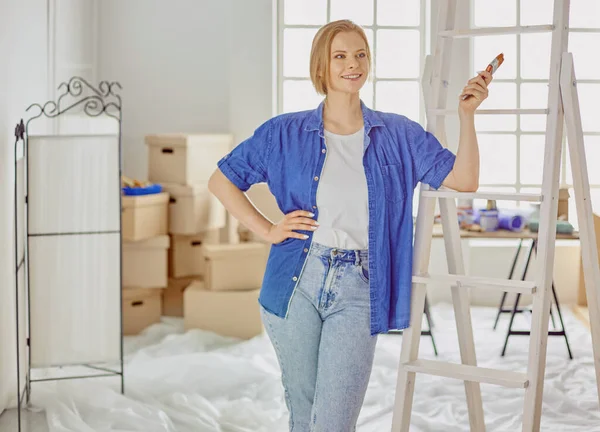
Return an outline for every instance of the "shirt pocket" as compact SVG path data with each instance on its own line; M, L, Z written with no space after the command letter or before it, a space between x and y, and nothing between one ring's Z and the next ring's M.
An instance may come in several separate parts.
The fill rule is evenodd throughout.
M383 165L382 170L385 193L386 200L395 203L405 201L407 194L404 172L402 164L391 164L387 165Z

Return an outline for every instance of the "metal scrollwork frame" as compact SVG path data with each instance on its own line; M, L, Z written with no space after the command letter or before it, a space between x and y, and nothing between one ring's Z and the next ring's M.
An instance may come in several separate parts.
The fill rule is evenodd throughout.
M118 82L101 81L96 88L82 78L74 75L68 82L61 83L58 87L60 94L56 101L48 101L43 104L33 103L25 111L35 113L25 121L21 119L15 127L14 164L14 220L15 240L14 244L15 264L15 281L17 376L18 431L21 432L21 411L30 401L31 383L37 381L50 381L68 379L79 379L106 376L120 376L121 393L124 393L124 370L123 363L124 351L123 347L122 286L120 288L120 366L119 370L87 364L77 365L105 373L100 374L32 380L29 331L30 327L29 265L28 244L29 235L28 228L28 213L27 209L29 188L28 183L28 132L30 123L41 117L53 119L65 113L79 109L88 117L97 117L104 114L115 119L118 123L119 187L121 183L122 167L122 100L118 91L123 89ZM25 266L25 280L24 287L27 300L26 321L26 329L20 329L19 310L19 271ZM21 376L21 355L20 350L21 330L26 337L27 363L27 372L25 376L25 387L22 389ZM19 220L18 209L19 201L18 190L19 181L24 181L25 195L23 220ZM24 163L24 177L19 180L17 170L19 159L19 143L22 143ZM22 256L19 256L17 235L20 222L24 227L24 240ZM121 219L119 225L119 241L121 241ZM119 280L122 285L122 268ZM120 261L122 264L122 256L120 251ZM121 200L121 194L119 189L118 193ZM22 400L26 395L26 402Z

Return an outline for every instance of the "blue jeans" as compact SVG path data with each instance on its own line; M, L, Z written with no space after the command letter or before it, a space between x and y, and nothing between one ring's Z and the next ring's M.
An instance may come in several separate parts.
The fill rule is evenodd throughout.
M350 250L336 249L313 243L296 289L292 297L287 318L280 318L261 307L261 315L267 333L274 347L281 370L286 403L289 413L289 432L351 432L355 430L371 372L377 336L370 336L370 298L368 278L368 254L366 250Z

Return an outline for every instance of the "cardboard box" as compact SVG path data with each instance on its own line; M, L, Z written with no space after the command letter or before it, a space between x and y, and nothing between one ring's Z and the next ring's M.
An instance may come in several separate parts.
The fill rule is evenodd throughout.
M201 280L201 276L196 276L194 277L181 278L177 279L173 278L169 279L169 283L167 288L162 291L162 315L166 316L183 317L183 298L185 289L193 282Z
M247 196L257 209L268 219L274 223L276 223L283 219L284 215L279 208L275 198L266 183L260 183L258 184L254 184L246 193ZM238 230L240 237L240 241L245 242L259 242L266 243L263 239L251 232L248 228L241 224L240 223Z
M249 339L262 333L263 328L258 300L260 289L245 291L213 291L207 290L202 282L194 282L184 291L184 325L186 330L196 328L214 332L220 335L245 339Z
M169 233L180 235L192 235L211 230L223 228L226 224L226 211L224 207L214 195L210 193L207 186L203 185L196 185L190 186L164 183L162 188L170 194L169 205Z
M158 236L167 234L168 206L169 196L166 192L157 194L134 196L122 196L122 239L128 241L135 241L147 239Z
M174 278L179 278L197 275L204 275L205 263L203 251L203 246L207 244L218 244L220 240L220 234L219 230L212 230L202 233L190 236L182 236L172 235L171 249L169 252L169 275Z
M160 135L149 135L145 137L145 142L148 146L148 158L149 163L148 172L149 179L154 182L184 184L184 185L207 184L209 178L217 167L217 162L231 150L233 142L232 134L162 134Z
M170 240L168 235L164 235L136 242L123 242L123 260L122 265L123 287L148 288L162 288L167 287L168 281L168 251Z
M577 304L580 306L588 306L587 295L584 277L583 268L583 261L581 256L580 258L580 275L578 295L578 299ZM596 247L599 259L597 264L600 265L600 215L594 213L592 216L594 229L596 240Z
M261 287L269 253L270 247L261 243L241 243L233 244L205 245L203 253L207 264L204 271L204 281L208 290L218 291L241 290L254 290Z
M567 221L569 216L568 204L570 195L568 189L569 188L560 188L559 191L558 203L557 218L560 218L562 215Z
M122 310L123 312L123 335L133 335L137 334L152 324L160 322L161 314L161 290L140 288L124 288L122 292L123 300Z

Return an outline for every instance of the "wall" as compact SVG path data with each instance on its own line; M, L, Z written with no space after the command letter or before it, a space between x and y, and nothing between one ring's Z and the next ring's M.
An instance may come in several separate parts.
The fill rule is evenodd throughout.
M133 0L129 1L107 0L101 2L99 10L98 73L102 80L118 80L123 87L123 141L124 173L129 176L145 179L147 175L147 156L143 135L153 133L194 132L229 132L229 28L231 21L229 10L229 1L211 1L177 0L168 2L156 0Z
M14 217L13 213L14 179L14 128L18 120L22 118L26 120L39 112L34 109L26 113L26 108L32 103L43 103L56 97L58 84L77 74L93 83L95 79L95 20L97 0L0 0L0 53L8 66L0 69L0 132L0 208L7 210L0 213L0 411L15 403L16 381L14 262ZM52 122L38 119L30 124L29 133L56 131Z
M16 392L16 366L14 266L14 216L13 212L14 164L14 128L19 119L25 116L25 110L31 101L45 100L47 96L46 0L22 0L18 2L7 0L0 0L0 54L4 65L0 70L0 140L0 218L0 412L10 404Z
M143 135L154 133L232 133L236 144L252 134L256 127L272 116L272 69L273 59L272 0L255 0L251 2L240 0L215 1L179 0L167 2L156 0L132 0L125 2L114 0L101 1L99 10L98 73L101 79L120 81L123 87L123 141L124 173L129 176L147 179L147 152ZM235 233L235 223L230 219L229 224Z

